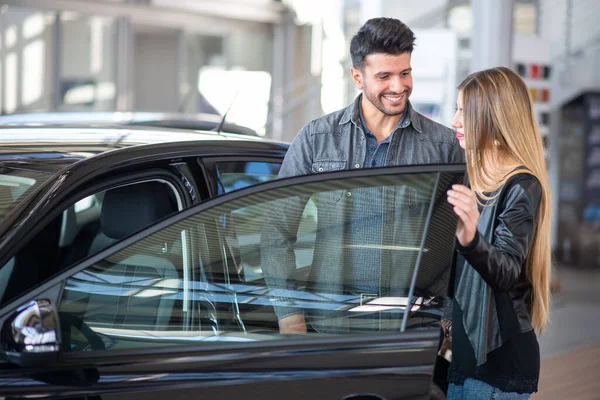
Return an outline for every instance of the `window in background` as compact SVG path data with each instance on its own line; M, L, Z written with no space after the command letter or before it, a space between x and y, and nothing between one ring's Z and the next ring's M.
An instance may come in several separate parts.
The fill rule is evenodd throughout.
M213 105L221 116L227 112L227 121L251 128L256 131L259 135L264 136L268 113L271 88L271 75L265 71L227 70L216 68L205 67L200 70L199 77L199 89L208 102Z
M271 97L273 38L270 30L257 28L253 30L241 30L232 32L226 37L199 36L197 40L199 52L204 57L197 66L197 90L203 101L209 104L221 115L228 111L227 121L251 128L261 136L265 135Z
M60 93L60 111L90 110L97 111L110 111L115 109L116 89L115 80L116 76L115 63L116 28L113 20L109 18L93 16L86 16L72 12L61 12L60 16L61 32L60 39L61 51L59 87Z
M183 75L185 80L181 89L183 98L183 102L180 107L181 111L205 113L206 114L222 114L207 97L203 87L199 86L199 75L198 71L205 67L209 66L215 68L226 69L227 63L227 58L225 52L225 38L221 36L204 35L186 32L184 36L185 46L185 59L183 67L184 69Z
M55 14L26 8L4 6L0 12L0 44L0 105L2 113L27 112L45 110L50 107L51 99L51 84L50 86L51 61L49 49L52 42L54 28Z
M514 7L514 17L513 15L514 32L518 34L538 34L538 10L539 6L536 1L528 0L520 0L515 2Z

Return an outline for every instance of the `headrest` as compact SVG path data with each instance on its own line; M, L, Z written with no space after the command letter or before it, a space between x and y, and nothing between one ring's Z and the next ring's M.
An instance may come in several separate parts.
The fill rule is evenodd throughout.
M159 182L145 182L142 183L124 186L107 191L102 202L101 217L101 229L106 236L115 239L121 239L145 228L177 210L171 200L169 187Z

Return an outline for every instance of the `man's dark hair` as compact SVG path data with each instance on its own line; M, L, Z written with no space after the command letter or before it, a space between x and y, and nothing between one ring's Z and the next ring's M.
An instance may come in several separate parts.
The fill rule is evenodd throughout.
M352 38L350 46L350 52L354 68L362 69L365 59L369 54L378 53L397 55L405 53L412 53L415 41L415 37L411 29L399 20L392 18L382 18L371 18L361 27L356 35Z

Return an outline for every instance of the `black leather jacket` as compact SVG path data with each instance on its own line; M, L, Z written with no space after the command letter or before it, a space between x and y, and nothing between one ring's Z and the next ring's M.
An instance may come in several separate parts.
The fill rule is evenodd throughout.
M459 254L457 258L454 298L461 308L464 327L474 348L478 366L485 363L488 353L500 347L505 341L518 334L532 330L530 319L530 299L531 285L528 280L525 265L534 229L541 196L541 187L537 179L531 175L524 173L511 177L501 190L496 200L491 200L482 208L477 233L472 243L467 247L458 246Z

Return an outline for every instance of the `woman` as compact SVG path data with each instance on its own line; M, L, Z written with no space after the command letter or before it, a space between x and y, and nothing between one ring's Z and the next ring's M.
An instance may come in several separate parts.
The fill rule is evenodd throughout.
M506 68L495 68L475 73L466 78L458 88L457 110L452 122L461 147L465 149L470 187L455 184L448 194L448 199L458 217L457 237L458 247L452 316L452 362L449 374L448 399L526 399L537 390L540 365L540 355L537 337L548 322L551 266L550 243L550 194L542 144L526 84L516 73Z

